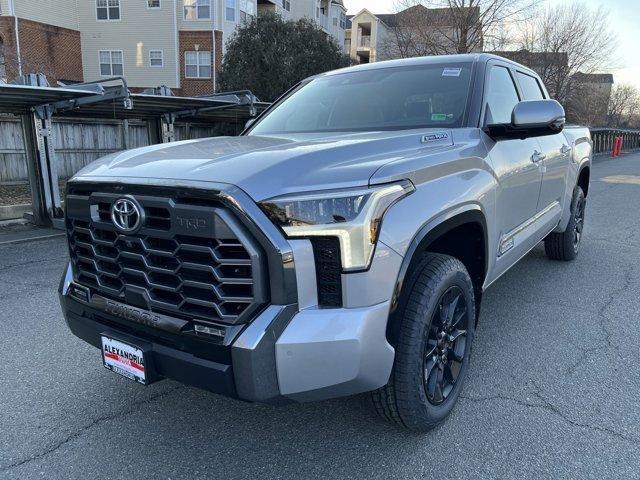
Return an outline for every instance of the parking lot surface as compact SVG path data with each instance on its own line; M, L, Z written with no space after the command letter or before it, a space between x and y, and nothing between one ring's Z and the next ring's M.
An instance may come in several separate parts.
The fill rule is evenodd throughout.
M67 259L64 238L0 247L0 479L67 478L225 478L367 478L640 478L640 177L640 154L595 160L582 250L576 262L564 264L547 260L540 245L486 292L468 379L456 410L442 426L426 435L410 434L387 424L372 413L362 396L317 403L274 407L234 401L166 380L144 388L104 370L98 351L72 336L65 326L58 304L56 287Z

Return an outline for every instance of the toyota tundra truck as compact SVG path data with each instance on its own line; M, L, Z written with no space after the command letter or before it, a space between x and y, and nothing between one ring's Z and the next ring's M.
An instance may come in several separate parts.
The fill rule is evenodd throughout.
M294 86L237 136L183 141L110 154L86 167L68 183L65 204L70 260L59 286L60 300L70 332L101 350L103 367L144 385L166 378L246 401L275 404L315 401L370 391L374 408L387 419L409 429L426 432L447 417L459 397L467 372L483 294L495 281L541 241L550 260L569 261L577 256L582 238L590 173L592 145L587 128L565 126L565 111L549 94L536 73L521 65L488 53L406 59L362 65L314 76Z

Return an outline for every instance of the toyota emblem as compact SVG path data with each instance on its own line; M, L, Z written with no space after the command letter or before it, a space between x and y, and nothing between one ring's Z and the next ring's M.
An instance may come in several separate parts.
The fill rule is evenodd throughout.
M114 202L111 208L111 219L116 228L122 232L128 234L136 232L143 223L143 210L135 200L131 197L125 197L119 199Z

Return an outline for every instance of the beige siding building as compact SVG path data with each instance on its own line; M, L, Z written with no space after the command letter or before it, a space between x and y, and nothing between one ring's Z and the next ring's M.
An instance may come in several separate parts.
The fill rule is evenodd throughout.
M351 58L361 63L369 63L384 60L383 55L381 55L382 47L390 33L388 25L381 19L382 15L375 15L366 9L364 9L350 19L351 28L348 37L350 41L345 47Z
M286 20L293 20L292 6L292 2L295 2L297 0L258 0L258 15L269 13L275 14L280 16Z
M347 33L345 43L345 50L355 62L366 63L408 56L436 55L457 53L458 44L460 15L466 21L471 23L470 31L474 33L472 51L482 51L483 45L479 17L480 11L478 7L464 7L460 11L447 8L428 8L419 4L393 14L375 14L365 8L355 15L348 17Z
M35 1L5 0L1 0L2 12L4 12L6 4L8 10L11 3L15 5L15 13L19 18L23 18L42 23L70 29L74 30L78 30L78 16L76 6L77 0L39 0Z
M101 8L101 2L89 1L79 1L77 9L81 35L83 72L85 81L92 81L111 76L124 76L131 87L148 87L158 85L165 85L175 89L180 87L178 59L178 46L174 2L165 0L155 3L144 1L122 1L112 3L116 6Z
M212 93L215 89L217 73L225 51L225 44L242 22L249 21L261 12L273 11L287 20L307 18L315 22L340 45L344 44L347 11L341 0L0 0L0 79L12 80L24 73L44 73L51 83L93 81L123 75L133 91L164 85L181 95L200 95Z
M281 16L286 20L297 20L305 18L314 22L331 38L340 46L344 45L347 19L346 14L346 9L343 0L258 0L258 14L270 12Z
M200 95L214 92L217 73L225 48L225 42L242 22L249 20L257 14L257 0L144 0L135 2L122 0L96 0L82 3L79 9L80 29L82 35L83 65L85 80L94 80L112 75L124 75L130 87L143 88L165 85L184 95Z
M0 78L12 79L23 73L43 72L52 81L90 81L123 75L132 89L136 90L165 85L184 95L208 94L214 91L217 70L220 65L226 42L241 23L256 17L258 9L257 0L0 0Z

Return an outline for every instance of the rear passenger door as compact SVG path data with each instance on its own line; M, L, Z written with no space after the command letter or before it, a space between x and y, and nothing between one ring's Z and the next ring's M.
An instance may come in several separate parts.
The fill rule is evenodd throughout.
M525 227L536 214L542 176L540 169L531 159L540 148L535 138L502 140L496 141L484 134L484 140L487 146L490 160L497 178L498 186L496 192L496 221L498 244L491 247L498 256L495 270L491 276L497 277L514 263L533 246L530 240L530 233ZM520 99L513 76L513 70L505 64L490 62L485 80L483 126L494 123L510 123L513 109Z
M566 140L565 136L562 132L556 135L536 137L540 147L541 159L538 164L542 175L542 183L537 208L537 212L549 211L555 206L560 206L565 192L566 179L570 157L571 149ZM548 98L538 79L524 72L517 71L516 75L522 95L524 100L539 100Z

